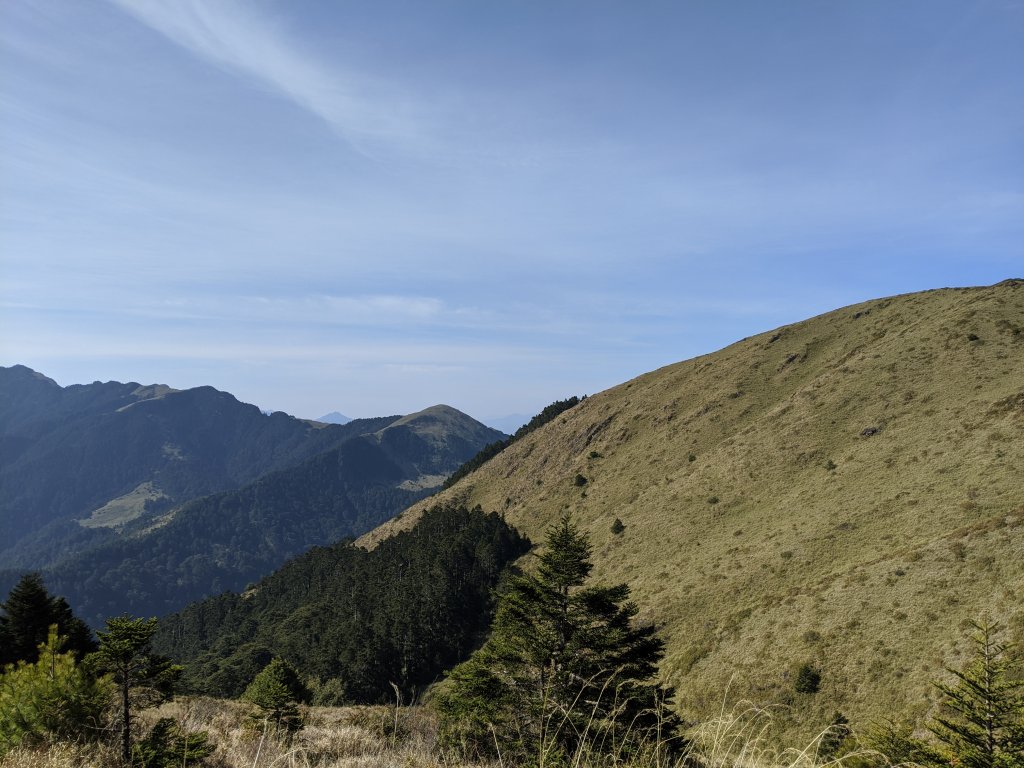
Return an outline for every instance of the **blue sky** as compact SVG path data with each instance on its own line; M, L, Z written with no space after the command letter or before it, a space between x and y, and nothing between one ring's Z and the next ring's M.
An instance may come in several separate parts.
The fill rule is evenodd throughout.
M0 364L26 363L65 384L114 379L185 387L210 384L260 406L310 417L337 409L351 416L405 413L442 401L482 418L536 411L556 398L598 391L660 366L717 349L739 338L864 299L942 286L988 284L1024 273L1024 5L1020 0L544 1L79 0L8 0L0 4Z

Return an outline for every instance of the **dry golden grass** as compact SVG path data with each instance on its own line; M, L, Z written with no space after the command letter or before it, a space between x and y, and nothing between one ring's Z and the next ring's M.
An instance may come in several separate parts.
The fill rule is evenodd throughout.
M307 725L290 739L271 731L254 730L245 722L249 708L240 702L205 698L184 698L142 713L141 718L146 728L161 717L172 717L186 732L207 731L215 751L201 764L210 768L395 768L441 768L443 764L434 754L434 723L421 708L390 709L385 707L302 708ZM15 750L0 760L0 768L114 768L121 765L117 748L107 745L82 746L57 744L44 748Z
M434 733L431 721L418 709L404 708L397 711L383 707L302 708L306 726L289 739L270 731L253 730L245 724L246 706L237 702L200 698L177 701L155 710L149 717L174 717L188 730L207 730L216 749L206 763L217 768L268 768L272 766L295 768L344 768L404 766L408 768L435 766L439 762L432 757Z
M500 512L535 541L566 510L592 534L597 579L629 582L645 618L658 622L669 647L662 674L675 687L683 713L697 720L716 715L720 691L731 683L737 696L785 708L775 717L789 741L807 740L841 710L856 724L891 716L920 716L932 705L932 680L962 659L964 622L986 613L1024 634L1024 280L990 287L931 291L866 302L741 341L714 354L672 365L597 394L508 449L471 476L364 539L367 546L415 520L420 510L439 499L457 499ZM822 669L822 690L814 695L794 693L792 672L805 661ZM616 516L627 526L619 536L609 531Z
M187 731L206 730L216 750L201 764L209 768L513 768L499 763L470 765L454 762L438 754L435 743L436 727L430 712L420 707L387 708L381 707L304 708L307 725L290 740L253 730L245 723L246 708L238 702L198 698L177 701L142 714L149 725L159 717L172 717ZM710 768L842 768L843 764L866 753L856 751L836 760L818 755L821 733L801 749L773 749L768 736L775 726L773 712L744 703L718 714L692 731L688 750L681 756L666 758L664 750L653 748L648 752L628 757L598 756L581 752L555 764L541 761L540 767L577 768L681 768L701 765ZM121 764L117 750L108 746L81 746L57 744L45 748L13 751L0 760L0 768L118 768Z
M93 746L84 746L69 744L55 744L46 748L34 749L17 749L0 758L1 768L110 768L119 764L119 758L117 749Z

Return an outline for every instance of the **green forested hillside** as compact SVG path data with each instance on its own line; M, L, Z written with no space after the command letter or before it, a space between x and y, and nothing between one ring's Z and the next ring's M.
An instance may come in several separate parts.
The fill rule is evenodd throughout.
M661 675L676 688L683 713L700 719L718 711L724 696L783 706L779 717L807 735L830 723L837 709L859 725L890 716L922 717L937 696L931 682L964 660L964 626L985 614L1010 626L1008 637L1024 640L1024 301L1024 281L1010 280L991 287L938 290L870 301L744 339L725 349L652 372L589 398L509 447L430 502L454 500L501 512L534 539L567 511L593 537L596 579L630 584L643 618L659 623L668 648ZM415 521L421 504L362 540L370 546ZM810 693L796 690L796 672L806 664L821 671L820 690Z
M292 561L242 595L227 593L195 604L161 621L157 647L187 664L187 682L195 692L237 696L272 656L280 656L315 681L314 692L322 703L384 701L395 697L390 684L396 683L407 701L468 655L490 623L493 591L505 566L524 553L529 544L496 515L452 507L436 507L426 513L415 529L392 538L370 553L348 543L315 549Z
M362 444L349 443L290 470L272 473L241 489L201 498L180 508L168 522L140 536L118 539L68 559L47 572L47 582L67 597L78 613L95 626L105 617L125 612L137 615L160 615L226 589L240 589L311 547L354 536L382 522L424 493L400 489L401 473L380 452Z

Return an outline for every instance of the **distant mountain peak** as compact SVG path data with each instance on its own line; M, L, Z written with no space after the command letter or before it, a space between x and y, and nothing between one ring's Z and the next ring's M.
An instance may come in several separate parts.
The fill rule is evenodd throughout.
M361 534L440 486L453 470L502 435L449 406L437 405L412 414L352 420L338 413L326 415L348 424L302 421L279 411L264 417L258 407L207 385L178 391L166 385L113 382L61 386L26 367L0 368L0 594L17 571L38 569L92 624L122 610L146 616L177 608L189 600L228 588L238 589L306 549Z
M437 404L404 416L394 425L411 423L417 421L427 419L472 419L468 415L450 406L443 404Z
M9 367L4 367L0 366L0 375L6 374L12 377L19 377L23 379L31 379L35 381L51 385L60 388L57 382L41 373L27 366L20 364L16 364Z
M353 419L337 411L333 411L322 416L321 416L314 420L323 423L344 425L352 421Z
M425 435L435 432L443 433L447 439L453 434L470 434L493 433L497 436L502 434L465 413L451 406L444 404L437 404L405 416L397 420L385 428L382 432L402 428L408 428L421 435Z

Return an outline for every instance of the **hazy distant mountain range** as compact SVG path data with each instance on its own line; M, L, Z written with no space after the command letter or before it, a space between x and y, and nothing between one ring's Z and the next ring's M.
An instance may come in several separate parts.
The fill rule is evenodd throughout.
M123 610L144 614L163 613L209 593L242 586L312 546L363 533L441 484L447 475L486 444L505 436L457 411L440 405L412 415L353 420L341 426L302 420L279 413L269 415L209 386L181 391L166 386L111 382L63 387L24 366L0 368L0 578L2 591L24 570L43 569L49 583L90 622Z

